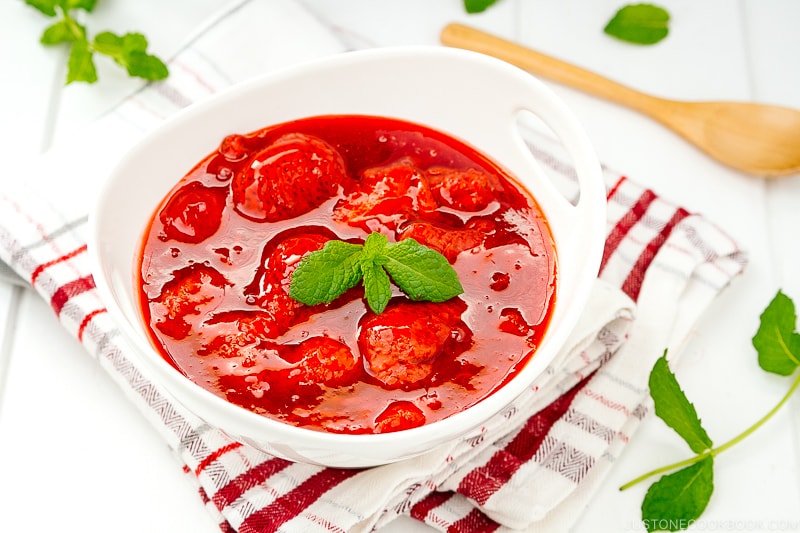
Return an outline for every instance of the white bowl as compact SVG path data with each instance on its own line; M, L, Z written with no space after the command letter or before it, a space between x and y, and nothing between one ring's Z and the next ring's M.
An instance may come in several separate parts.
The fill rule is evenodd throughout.
M467 433L509 404L541 374L563 346L583 309L600 264L605 230L605 193L599 164L590 143L570 110L540 81L511 65L474 52L438 47L400 47L348 53L282 70L235 86L170 118L132 149L107 179L90 218L89 246L96 284L109 310L138 352L134 355L147 365L155 379L189 410L232 437L287 459L341 467L360 467L384 464L415 456ZM145 228L160 202L175 184L198 161L217 147L221 139L231 133L242 133L299 118L332 114L360 114L399 118L443 131L478 149L510 172L536 199L549 222L557 250L558 282L551 322L533 359L505 386L467 410L421 427L386 434L350 435L304 429L266 418L230 403L190 381L167 363L151 345L141 316L137 291L137 252ZM555 132L572 157L581 190L577 205L570 204L556 189L536 163L520 135L518 117L522 111L534 113Z

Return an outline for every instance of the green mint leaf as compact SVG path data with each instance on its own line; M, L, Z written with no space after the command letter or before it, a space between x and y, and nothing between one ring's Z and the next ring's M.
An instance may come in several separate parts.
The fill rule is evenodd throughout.
M382 257L388 245L388 240L384 235L377 232L372 232L365 240L363 247L363 260L371 262L382 262Z
M783 292L779 291L760 316L760 325L752 341L758 353L758 362L763 370L785 376L791 375L800 365L800 336L796 331L796 323L797 319L794 302Z
M25 0L26 4L36 9L43 14L50 17L55 17L57 14L55 9L58 4L58 0Z
M384 253L387 247L388 240L384 235L374 231L366 238L361 255L361 271L363 275L363 281L365 297L370 308L374 313L379 314L384 311L391 297L391 285L389 277L383 267L385 260Z
M97 0L60 0L65 10L77 9L81 9L87 12L92 12L96 6Z
M92 45L93 49L99 53L111 57L119 64L124 66L123 59L123 38L111 32L106 31L97 34Z
M122 36L122 42L123 54L126 55L135 52L146 52L148 46L148 42L145 36L140 33L127 33Z
M40 43L44 45L55 45L67 42L74 42L82 37L74 33L72 25L66 20L63 19L56 22L45 29L40 39Z
M387 260L384 266L396 285L413 300L425 300L435 302L442 302L461 294L463 290L456 272L444 256L432 249L420 244L413 239L409 238L386 246L385 256Z
M681 436L695 453L700 453L712 447L713 443L702 426L694 407L688 400L669 367L665 353L656 362L650 374L649 380L650 394L654 401L656 415Z
M93 54L86 40L81 39L76 41L72 44L68 61L67 84L78 81L79 82L93 83L97 81L97 75L93 59Z
M370 261L361 263L361 270L363 274L363 280L365 293L365 297L370 308L375 314L381 314L385 309L390 299L392 294L389 277L381 265Z
M164 79L168 77L169 73L168 67L156 56L140 52L135 52L128 55L126 69L129 75L152 81Z
M663 8L650 4L635 4L625 6L619 10L607 24L604 29L605 33L621 40L632 43L646 45L654 44L665 38L668 34L669 13Z
M643 501L641 509L642 513L642 521L648 532L657 531L678 531L688 528L704 511L710 499L713 489L713 459L710 455L696 463L683 469L663 477L649 488Z
M304 257L292 274L289 295L294 299L308 305L330 302L357 284L361 278L360 257L362 246L331 239L322 249L311 253Z
M472 14L479 13L484 11L497 2L497 0L464 0L464 5L466 12Z

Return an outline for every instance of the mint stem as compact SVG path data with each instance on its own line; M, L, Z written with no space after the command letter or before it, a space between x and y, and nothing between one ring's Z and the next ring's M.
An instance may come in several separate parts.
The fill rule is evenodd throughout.
M62 15L62 19L68 28L71 36L72 36L72 41L84 39L87 38L85 34L78 23L69 13L67 9L60 7Z
M770 419L789 399L795 391L800 385L800 372L798 374L788 391L776 405L760 419L738 435L721 445L707 450L693 457L665 466L656 469L646 473L626 483L619 488L621 492L653 476L673 470L694 464L709 456L716 456L739 442L751 434Z

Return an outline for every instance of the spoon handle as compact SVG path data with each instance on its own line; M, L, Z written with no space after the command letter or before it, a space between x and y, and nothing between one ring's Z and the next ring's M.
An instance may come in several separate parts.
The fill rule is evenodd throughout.
M515 43L464 25L453 23L444 27L440 36L441 42L446 45L482 53L498 58L532 73L638 111L659 122L719 161L741 171L760 176L782 176L800 172L800 111L785 107L739 102L694 102L662 98L641 92L574 65L546 55Z
M444 27L440 36L441 42L446 45L483 53L506 61L532 73L543 76L563 84L632 108L651 116L658 114L654 106L659 99L620 84L602 76L569 63L535 51L531 49L465 25L453 23Z

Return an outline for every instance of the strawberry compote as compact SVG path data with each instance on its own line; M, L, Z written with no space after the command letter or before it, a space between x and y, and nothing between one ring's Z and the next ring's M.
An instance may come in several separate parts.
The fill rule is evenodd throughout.
M415 124L383 117L344 115L307 118L229 137L181 179L160 205L144 235L140 256L141 308L153 342L168 362L194 382L237 405L290 424L338 433L377 433L395 431L433 422L468 408L502 386L533 356L549 321L555 293L556 255L548 225L536 203L511 177L481 153L446 134ZM359 284L328 304L305 305L289 297L290 278L300 259L332 239L361 244L371 232L381 232L391 241L412 238L444 255L456 271L465 292L443 303L411 300L393 286L393 296L383 313L375 315L366 304Z

